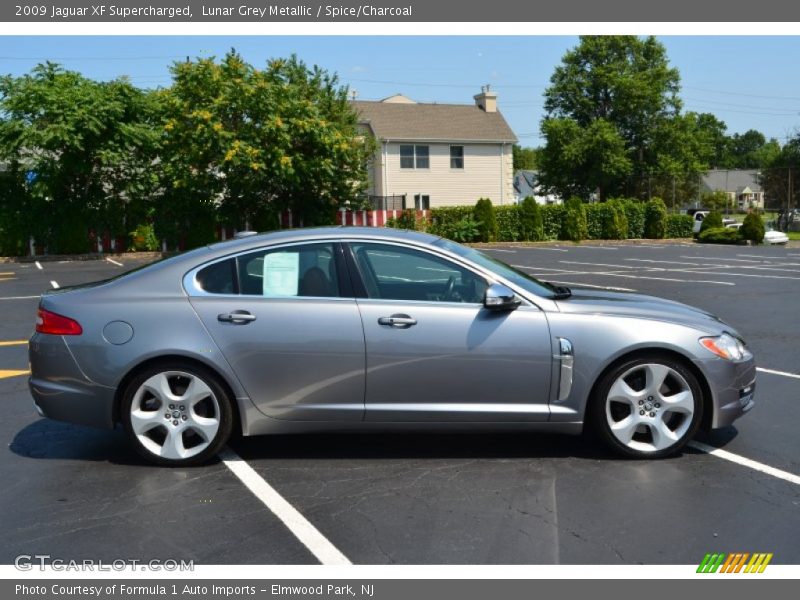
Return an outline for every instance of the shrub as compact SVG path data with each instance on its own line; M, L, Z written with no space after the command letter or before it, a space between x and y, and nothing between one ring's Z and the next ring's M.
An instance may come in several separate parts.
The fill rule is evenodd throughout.
M628 226L628 239L640 239L644 237L645 225L645 203L635 199L630 199L626 200L621 200L623 208L625 213Z
M424 229L423 224L417 218L416 210L412 209L408 209L402 211L398 217L387 219L385 226L390 228L412 230L419 230Z
M752 241L755 244L759 244L763 241L765 233L765 227L763 221L760 216L754 213L748 213L745 218L743 224L739 230L740 239Z
M644 237L648 239L663 239L666 235L666 221L667 213L665 203L659 198L654 198L645 205Z
M494 206L489 198L480 198L477 202L473 210L473 216L475 220L479 225L479 241L484 242L491 242L497 240L498 231L498 227L495 215Z
M666 221L666 237L671 238L685 238L692 237L693 229L693 219L691 215L683 214L668 214Z
M701 243L734 244L739 243L740 239L739 232L734 229L722 227L717 228L708 228L700 233L697 240Z
M465 218L454 224L449 237L456 242L469 243L478 240L481 234L481 223L471 218Z
M558 239L561 235L562 225L566 210L565 206L553 204L542 206L540 209L543 225L543 239L550 240Z
M147 223L138 225L134 231L129 234L131 240L130 249L133 251L157 251L159 248L159 242L155 234L154 228L152 224Z
M706 229L718 229L724 227L721 213L717 211L712 211L707 214L702 222L699 233L703 233Z
M588 234L587 227L587 221L585 208L580 198L572 197L566 204L560 239L578 242L586 238Z
M544 230L542 214L539 205L533 197L527 196L518 207L519 211L520 231L522 239L528 241L539 241L544 239Z
M497 225L497 241L515 241L523 239L520 206L516 205L509 205L507 206L499 206L494 209Z
M617 200L610 200L606 202L587 205L585 208L587 220L587 237L590 239L627 239L628 232L627 219L624 209L621 202Z
M453 207L446 207L434 208L430 210L431 221L427 228L429 233L447 238L452 240L452 233L457 223L465 219L474 219L472 206L455 206Z

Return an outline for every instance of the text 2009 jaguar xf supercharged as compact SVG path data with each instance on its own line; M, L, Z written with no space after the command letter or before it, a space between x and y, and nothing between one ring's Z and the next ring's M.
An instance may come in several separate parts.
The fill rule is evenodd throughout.
M735 329L710 314L682 304L643 295L565 289L540 282L476 250L425 234L368 228L325 228L285 231L219 243L164 260L111 280L48 292L41 297L35 335L30 339L31 389L39 413L50 418L109 428L121 423L138 452L154 462L170 466L202 463L217 453L235 429L246 435L322 431L403 430L520 430L577 433L590 426L615 450L632 457L661 457L680 450L699 428L725 427L753 407L755 360Z

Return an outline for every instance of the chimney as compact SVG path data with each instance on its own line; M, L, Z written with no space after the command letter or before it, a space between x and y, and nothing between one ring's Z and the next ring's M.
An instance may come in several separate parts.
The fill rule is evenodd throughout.
M474 98L476 105L487 113L493 113L497 112L497 93L491 90L490 85L488 84L481 87L481 93L474 96Z

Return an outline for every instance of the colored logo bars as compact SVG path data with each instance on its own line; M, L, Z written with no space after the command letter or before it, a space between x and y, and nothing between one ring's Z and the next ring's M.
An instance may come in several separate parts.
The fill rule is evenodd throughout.
M701 573L763 573L773 556L773 553L732 553L728 554L722 553L707 553L699 565L696 572Z

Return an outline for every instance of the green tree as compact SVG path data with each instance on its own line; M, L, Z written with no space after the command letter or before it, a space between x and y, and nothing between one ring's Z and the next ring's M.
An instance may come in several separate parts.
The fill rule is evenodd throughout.
M308 67L296 57L270 60L262 70L245 62L234 50L220 61L205 59L175 63L172 68L174 85L163 93L166 115L164 126L165 151L164 172L175 212L167 223L177 232L184 226L183 221L199 209L203 212L218 210L224 222L240 228L285 209L292 209L296 222L310 225L330 222L337 207L349 201L354 203L366 186L367 166L374 145L357 130L357 116L348 100L348 88L339 85L337 77L317 67Z
M708 213L701 224L700 233L704 232L708 229L717 229L724 228L722 217L722 215L719 211L713 210Z
M701 196L701 203L704 208L716 211L721 211L730 206L731 201L729 195L724 191L719 190L705 193Z
M523 170L537 170L537 160L538 148L523 147L517 144L512 145L513 161L513 167L514 171Z
M657 193L667 197L664 189L652 189L655 184L670 190L695 185L698 173L706 168L708 157L713 154L713 147L702 134L708 137L709 119L699 125L697 117L680 115L679 72L669 66L664 46L653 37L617 36L583 36L577 47L567 52L553 74L545 94L545 115L540 128L547 142L541 152L540 169L541 181L546 190L564 195L576 194L585 197L596 192L601 200L616 194L648 198Z
M664 202L659 198L655 198L647 202L645 209L645 222L644 237L650 239L662 239L666 237L666 224L667 212Z
M539 205L533 197L528 196L520 203L520 214L521 232L523 240L530 241L539 241L544 239L543 220Z
M586 212L583 203L579 197L571 197L565 204L565 213L562 225L560 239L578 242L586 238L588 234L588 228Z
M484 242L489 242L497 240L498 227L494 210L494 206L489 198L480 198L477 202L473 210L474 219L477 224L479 235L479 241Z
M107 82L96 82L52 63L36 66L29 74L19 77L7 76L0 78L0 162L7 163L9 176L17 188L16 194L6 200L5 213L16 215L15 229L24 240L29 234L52 252L85 252L94 248L88 237L90 227L99 232L109 228L113 234L126 234L125 217L130 204L135 204L155 189L151 168L158 143L158 134L154 126L155 114L150 95L137 89L124 79Z
M763 220L758 214L752 212L747 214L739 231L741 239L748 240L755 244L759 244L763 241L765 233L765 228Z

